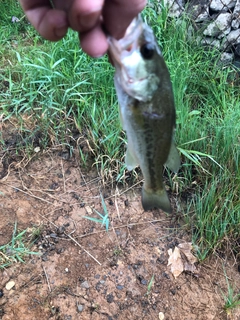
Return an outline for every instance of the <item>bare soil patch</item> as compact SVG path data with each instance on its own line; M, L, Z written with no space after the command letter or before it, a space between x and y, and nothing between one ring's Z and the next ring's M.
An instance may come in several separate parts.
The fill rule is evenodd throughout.
M191 235L176 219L175 215L169 216L160 211L143 212L140 200L140 189L135 189L125 192L116 188L104 185L96 172L83 173L77 151L70 157L66 157L66 151L56 148L49 151L39 152L29 161L15 155L15 151L1 150L0 181L0 246L11 240L15 222L20 230L27 229L30 236L34 227L41 228L41 232L32 249L42 254L27 257L24 263L16 263L0 272L0 319L5 320L23 319L27 320L52 319L64 320L85 319L134 319L159 319L159 313L163 312L165 320L209 320L240 319L240 310L236 309L228 315L224 309L223 293L227 295L226 273L231 284L236 288L240 288L240 275L233 260L214 256L204 263L197 266L198 274L183 273L175 280L168 265L168 249L191 240ZM90 209L94 208L102 213L100 191L104 196L111 222L108 233L102 226L82 217L87 215L96 216ZM10 127L4 127L3 139L10 139L13 134ZM16 285L9 291L5 287L11 279ZM148 284L154 275L153 286L148 291Z

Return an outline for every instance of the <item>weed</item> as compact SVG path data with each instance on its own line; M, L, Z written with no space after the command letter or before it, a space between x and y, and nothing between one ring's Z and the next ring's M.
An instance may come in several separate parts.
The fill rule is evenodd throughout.
M147 292L146 295L148 296L151 292L154 281L154 275L153 275L150 280L147 288Z
M24 258L30 255L35 254L33 255L37 255L40 253L31 251L30 248L31 248L33 243L29 243L29 241L26 241L26 234L27 230L24 230L18 233L17 230L17 223L15 223L11 242L5 245L1 246L0 247L0 269L6 268L7 267L14 263L19 262L24 262Z
M104 213L103 215L93 208L94 212L98 214L101 218L101 219L94 218L92 217L85 216L83 217L89 220L93 221L97 223L101 223L102 226L105 226L106 230L107 231L108 231L109 225L109 218L107 208L103 197L100 193L102 204L102 205Z
M238 293L236 294L234 289L229 282L228 278L226 274L225 270L224 270L227 286L227 295L226 295L222 292L223 297L225 302L224 309L227 313L228 315L232 313L230 312L237 307L240 306L240 293Z

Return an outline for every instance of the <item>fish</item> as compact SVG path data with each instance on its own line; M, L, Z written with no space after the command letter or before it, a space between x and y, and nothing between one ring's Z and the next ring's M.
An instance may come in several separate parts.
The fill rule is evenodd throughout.
M141 15L138 15L131 23L127 29L123 38L118 40L110 36L108 37L109 47L109 56L115 69L114 82L119 104L120 121L123 129L126 133L127 139L127 149L125 157L126 166L128 170L132 170L139 165L143 175L144 180L141 199L143 209L146 211L154 208L161 209L170 214L172 210L170 203L163 181L163 169L165 165L172 171L177 173L180 166L180 158L173 138L176 125L176 116L174 98L172 86L168 69L151 27L142 20Z

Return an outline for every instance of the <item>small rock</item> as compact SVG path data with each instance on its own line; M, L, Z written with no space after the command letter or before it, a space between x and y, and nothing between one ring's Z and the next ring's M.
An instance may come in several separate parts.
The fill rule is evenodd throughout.
M52 238L56 238L57 236L57 234L53 233L51 233L50 236Z
M165 317L163 312L160 312L159 315L159 320L164 320Z
M118 285L115 287L119 290L121 290L125 287L122 285Z
M10 290L15 286L15 282L12 280L8 282L5 287L7 291L8 290L9 291Z
M231 45L235 44L239 44L240 42L240 29L236 29L238 30L234 30L230 32L227 36L227 39L228 43L233 44Z
M87 289L91 288L90 287L89 283L87 282L89 281L85 281L81 283L81 287Z
M77 308L78 312L82 312L84 308L84 306L80 304L76 306L78 307Z
M4 297L2 296L4 295L3 290L0 290L0 298Z
M89 206L85 206L86 211L88 215L92 215L93 211L91 207Z
M231 30L231 20L232 18L230 13L220 13L214 21L210 23L204 31L203 33L205 36L216 37L220 39L224 37L226 35L228 35Z
M111 293L107 295L107 301L108 303L112 303L114 299L114 297L112 293Z
M64 226L60 226L57 230L58 231L56 231L58 235L60 235L64 234L65 230L65 227Z
M35 153L41 152L39 151L41 150L40 147L35 147L34 150Z
M141 284L146 285L147 285L147 280L143 279L141 280Z
M162 273L163 277L164 277L168 279L170 279L170 276L165 272Z
M236 2L236 0L235 1L233 0L211 0L210 3L210 9L214 10L215 11L227 12L228 10L233 8L235 6Z
M221 45L219 40L217 39L216 39L209 37L205 37L207 38L203 38L201 41L201 44L207 46L216 47L214 48L220 49L220 47Z
M225 65L230 64L232 63L234 56L234 54L233 53L229 53L223 52L221 55L220 59L221 63Z
M235 49L235 53L239 58L240 56L240 44L238 44Z
M184 9L183 7L185 3L185 1L183 0L177 0L179 1L173 0L164 0L163 3L164 7L168 8L169 11L168 12L169 17L173 17L172 18L176 17L176 18L180 16L182 13Z
M171 294L174 295L176 294L176 290L172 289L170 289Z
M237 2L234 8L234 10L232 16L232 23L231 25L233 29L238 29L240 25L240 0L237 0Z
M187 13L189 13L192 19L196 22L201 22L205 20L209 17L209 5L208 0L204 0L200 2L199 0L191 0L189 4L189 6L187 6Z

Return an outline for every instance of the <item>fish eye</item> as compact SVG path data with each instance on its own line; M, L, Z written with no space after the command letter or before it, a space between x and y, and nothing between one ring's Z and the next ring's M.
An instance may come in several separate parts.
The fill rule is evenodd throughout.
M140 49L140 52L143 58L146 59L151 59L153 57L154 53L154 47L153 45L149 43L146 43L142 45Z

